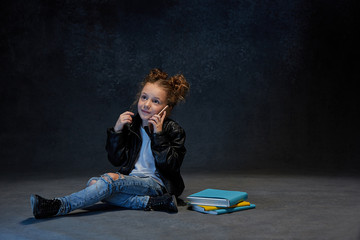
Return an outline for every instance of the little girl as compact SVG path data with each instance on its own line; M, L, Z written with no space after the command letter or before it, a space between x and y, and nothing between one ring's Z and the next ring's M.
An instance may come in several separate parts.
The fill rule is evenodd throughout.
M115 166L121 168L115 173L107 173L99 177L94 177L89 180L85 189L67 196L49 200L36 195L31 195L31 205L35 218L45 218L57 215L64 215L76 209L87 207L101 201L114 205L132 209L154 210L172 212L177 212L176 198L184 191L184 183L180 173L180 168L186 152L184 145L185 139L185 132L176 122L167 117L176 104L184 99L189 89L189 85L183 75L176 75L168 78L168 74L158 69L152 69L141 84L142 88L137 97L137 114L127 111L120 115L114 127L107 130L107 138L106 147L109 161Z

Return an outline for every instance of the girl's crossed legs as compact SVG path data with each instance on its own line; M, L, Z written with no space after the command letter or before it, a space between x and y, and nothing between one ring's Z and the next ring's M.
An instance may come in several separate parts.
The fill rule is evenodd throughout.
M118 173L107 173L99 177L94 177L89 180L85 189L67 196L58 198L57 199L61 201L61 206L57 215L63 215L80 208L84 208L92 205L100 201L102 201L114 205L131 209L145 209L149 201L149 198L164 195L160 184L150 177L143 177L129 176Z
M176 197L167 193L160 184L150 177L140 177L123 175L119 173L107 173L99 177L94 177L89 180L86 188L80 191L67 196L54 199L45 199L38 195L31 195L30 199L33 215L38 219L51 217L57 215L64 215L74 210L87 207L101 201L114 205L132 209L139 209L161 211L165 211L171 213L177 213L178 211L176 201Z

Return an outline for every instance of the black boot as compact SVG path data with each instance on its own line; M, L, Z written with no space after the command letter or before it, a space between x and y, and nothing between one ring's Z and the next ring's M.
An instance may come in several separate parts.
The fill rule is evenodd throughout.
M33 212L33 216L34 215L36 219L47 218L53 216L57 214L61 206L61 201L57 199L53 199L51 200L45 199L37 195L31 195L30 199Z
M150 211L148 210L163 211L171 213L176 213L178 212L176 198L175 196L171 196L171 195L167 193L163 195L155 197L150 197L149 201L145 209L145 210Z

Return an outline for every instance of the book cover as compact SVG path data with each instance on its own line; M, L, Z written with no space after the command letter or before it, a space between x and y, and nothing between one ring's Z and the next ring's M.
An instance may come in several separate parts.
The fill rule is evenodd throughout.
M248 198L248 194L246 192L234 191L225 190L213 189L205 189L205 190L189 195L187 198L191 205L197 205L213 206L220 207L229 207L238 203L238 202L246 200Z
M256 205L255 204L251 204L248 206L243 206L231 208L220 208L215 210L205 211L204 208L195 205L191 208L195 211L208 214L217 215L228 213L230 213L245 210L252 209L256 207Z

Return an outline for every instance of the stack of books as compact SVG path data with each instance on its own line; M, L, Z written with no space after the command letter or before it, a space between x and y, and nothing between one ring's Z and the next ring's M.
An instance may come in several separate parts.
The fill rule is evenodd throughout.
M255 208L255 204L250 204L252 203L246 201L249 195L245 192L214 189L205 189L205 190L192 194L187 197L188 202L192 210L203 213L211 214L215 214L215 215L234 212L244 210Z

